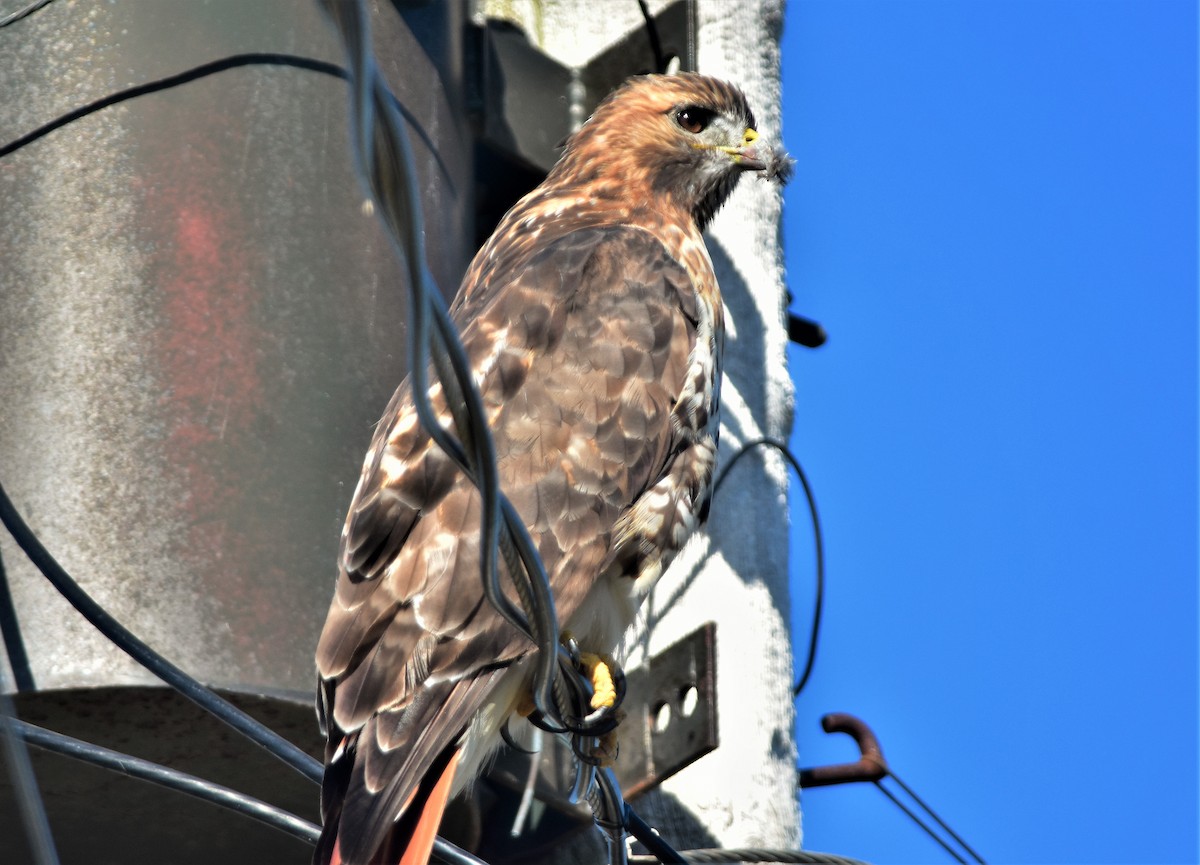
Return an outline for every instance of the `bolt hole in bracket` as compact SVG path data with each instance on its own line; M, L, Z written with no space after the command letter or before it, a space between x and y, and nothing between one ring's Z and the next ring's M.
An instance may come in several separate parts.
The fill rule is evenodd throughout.
M632 798L652 788L717 747L719 743L716 700L715 623L709 622L652 658L643 666L627 673L627 690L623 707L627 715L620 728L620 752L615 770L625 796Z

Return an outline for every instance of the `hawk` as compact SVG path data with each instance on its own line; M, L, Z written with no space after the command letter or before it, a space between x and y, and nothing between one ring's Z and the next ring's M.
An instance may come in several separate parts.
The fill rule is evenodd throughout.
M706 515L717 446L723 305L701 232L746 171L781 175L791 161L759 137L745 95L731 84L696 74L634 77L608 97L571 139L545 182L515 205L475 257L451 306L494 437L502 489L525 522L546 568L561 624L584 650L603 655L614 650L649 590ZM406 381L395 394L374 436L342 533L337 587L317 649L319 719L327 739L318 865L427 861L446 799L471 783L502 738L502 727L529 697L534 646L485 601L480 573L480 496L419 424ZM429 396L443 426L454 429L441 388L434 384Z

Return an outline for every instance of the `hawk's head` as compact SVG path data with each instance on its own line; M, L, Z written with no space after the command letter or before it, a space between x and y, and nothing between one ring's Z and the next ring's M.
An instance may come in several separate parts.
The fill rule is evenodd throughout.
M754 117L743 93L735 85L694 73L651 75L634 78L608 96L570 141L552 177L567 183L615 181L626 194L664 197L691 214L702 229L731 192L743 172L755 171L783 181L790 172L791 161L783 151L766 143L757 132Z

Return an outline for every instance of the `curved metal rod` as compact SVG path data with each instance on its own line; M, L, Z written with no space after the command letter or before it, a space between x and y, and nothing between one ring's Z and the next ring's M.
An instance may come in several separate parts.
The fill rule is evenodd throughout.
M799 770L799 783L801 788L805 788L857 782L877 782L891 773L874 733L861 719L846 713L830 713L822 717L821 724L826 733L843 733L851 735L860 750L860 759L853 763L838 764Z

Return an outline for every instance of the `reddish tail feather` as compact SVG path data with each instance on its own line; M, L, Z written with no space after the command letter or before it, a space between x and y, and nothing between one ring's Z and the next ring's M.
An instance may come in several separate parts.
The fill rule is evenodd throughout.
M414 821L405 847L395 865L428 865L441 821L449 801L457 766L461 756L461 750L455 750L448 759L440 775L423 798L420 787L407 807L420 809L418 813L405 813L405 822ZM379 856L373 856L370 865L393 865L394 849L391 855L383 852L392 848L393 844L385 842ZM334 844L330 865L344 865L340 849L340 840Z

